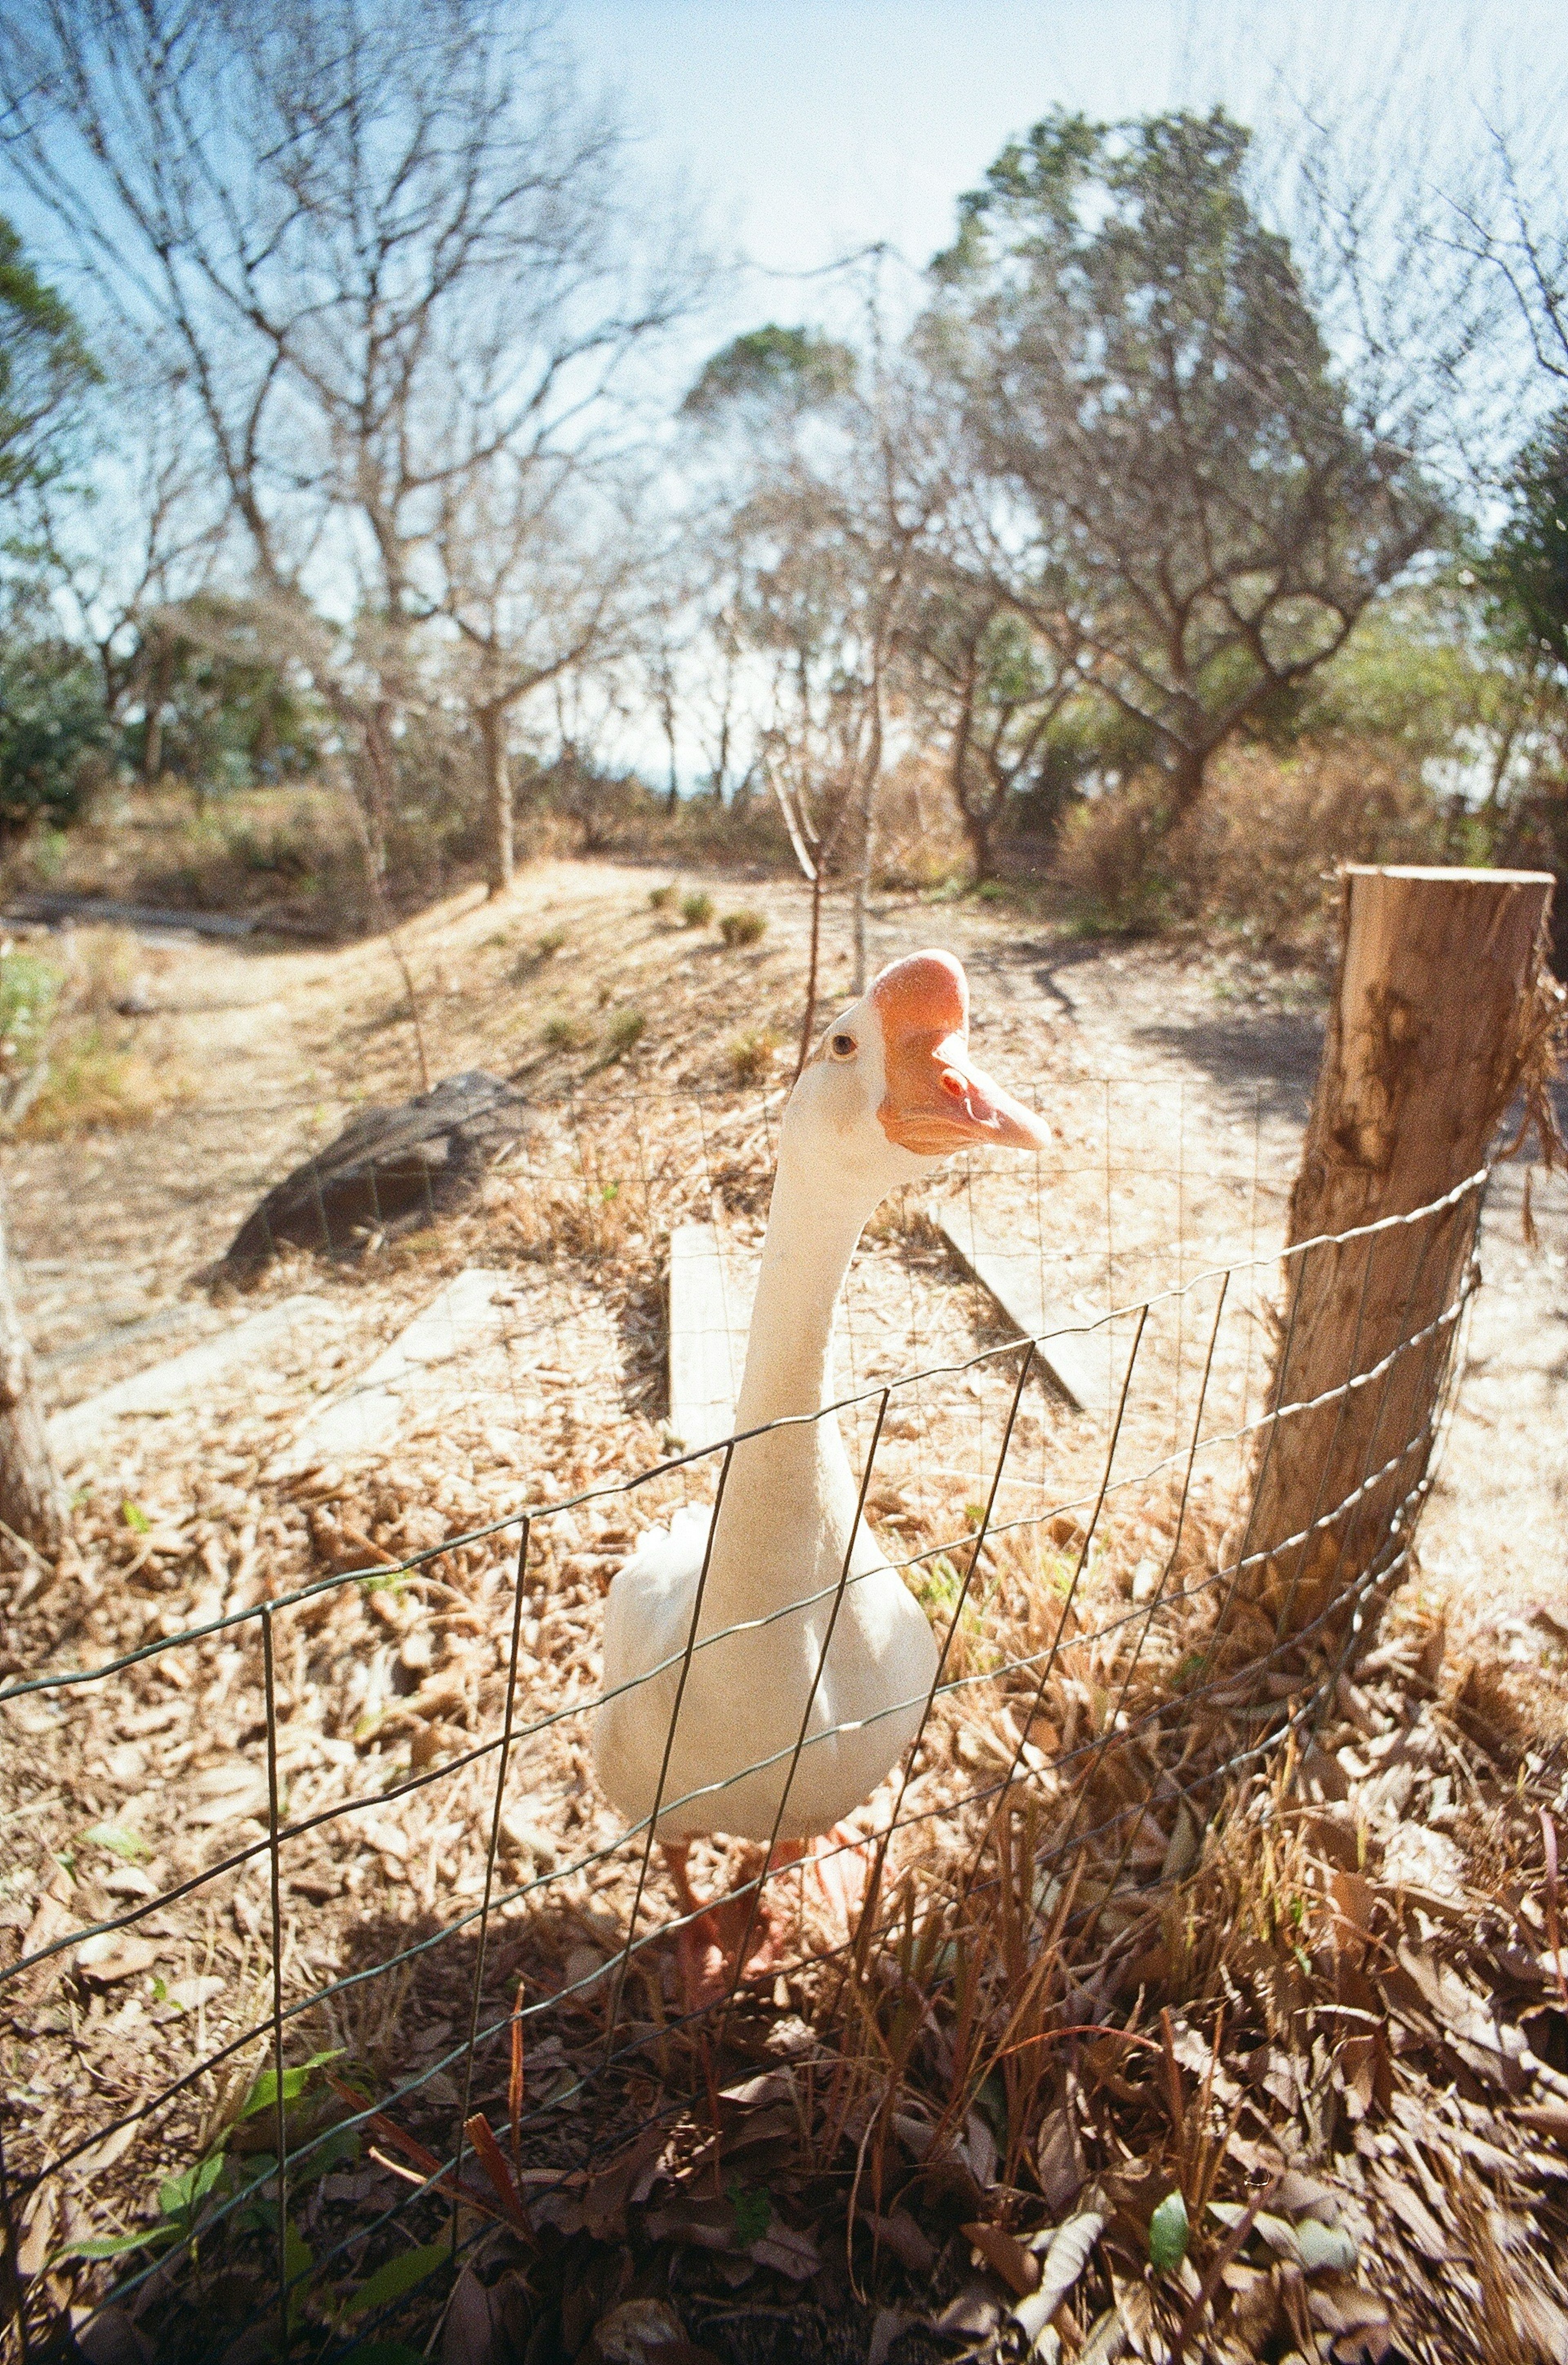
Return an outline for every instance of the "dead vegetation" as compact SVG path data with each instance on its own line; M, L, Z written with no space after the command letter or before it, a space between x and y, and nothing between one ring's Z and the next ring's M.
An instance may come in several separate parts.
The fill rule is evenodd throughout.
M121 1419L76 1469L75 1553L55 1586L12 1572L6 1683L84 1673L4 1708L3 1963L59 1947L3 1989L6 2179L23 2197L20 2260L34 2327L140 2276L118 2303L160 2358L263 2354L277 2228L272 2004L281 2002L297 2352L336 2357L391 2328L422 2345L443 2306L452 2357L773 2357L1050 2356L1555 2358L1568 2335L1568 2297L1555 2278L1568 2075L1554 1847L1563 1811L1561 1678L1445 1657L1442 1626L1407 1588L1350 1677L1307 1638L1269 1664L1261 1714L1211 1645L1238 1442L1261 1395L1260 1300L1233 1302L1215 1345L1202 1449L1186 1461L1214 1302L1193 1279L1278 1228L1255 1139L1182 1141L1193 1112L1139 1091L1126 1105L1036 1048L1059 1151L1031 1193L1064 1297L1190 1284L1145 1338L1123 1452L1029 1384L984 1552L974 1547L1018 1364L923 1205L888 1209L864 1250L846 1315L842 1384L865 1395L918 1363L934 1376L890 1395L868 1509L951 1642L942 1696L901 1801L891 1785L864 1818L873 1850L898 1808L863 1945L849 1951L804 1891L801 1961L713 2026L680 2025L661 1931L675 1908L655 1878L643 1893L624 1984L612 1966L632 1927L643 1849L597 1802L587 1755L601 1594L635 1534L712 1483L666 1452L658 1243L672 1221L717 1217L739 1242L759 1232L771 1160L769 1090L698 1095L577 1081L464 1213L334 1267L289 1257L238 1310L305 1299L283 1350L162 1419ZM475 1268L505 1274L488 1328L425 1378L390 1450L273 1476L283 1450L448 1280ZM269 1775L283 1830L276 1933L268 1873ZM702 1039L718 1059L734 1021L720 1004ZM520 1509L531 1515L512 1656ZM454 2206L462 2271L444 2274Z

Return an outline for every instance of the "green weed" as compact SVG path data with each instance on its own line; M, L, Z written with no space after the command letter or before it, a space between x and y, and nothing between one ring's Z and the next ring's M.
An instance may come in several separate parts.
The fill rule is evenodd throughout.
M766 933L767 923L766 915L752 909L743 909L723 914L719 921L720 933L725 945L731 948L744 947L758 943Z

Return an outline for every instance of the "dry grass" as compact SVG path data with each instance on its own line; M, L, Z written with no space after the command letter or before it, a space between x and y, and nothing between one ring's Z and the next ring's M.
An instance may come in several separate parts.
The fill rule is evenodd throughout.
M1157 785L1144 780L1100 795L1071 815L1063 830L1056 877L1091 924L1146 935L1166 930L1221 932L1253 952L1320 965L1333 956L1337 868L1340 863L1432 861L1448 858L1436 801L1405 753L1367 744L1303 745L1287 760L1257 746L1230 749L1215 758L1203 801L1191 822L1168 832Z

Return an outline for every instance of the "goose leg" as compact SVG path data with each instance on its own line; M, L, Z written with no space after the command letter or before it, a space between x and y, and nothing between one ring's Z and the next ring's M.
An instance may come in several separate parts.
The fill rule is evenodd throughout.
M812 1868L822 1894L841 1923L846 1940L853 1933L856 1919L863 1904L869 1878L871 1843L853 1825L839 1823L812 1843Z
M688 1866L689 1843L663 1844L662 1850L684 1919L677 1935L677 1957L683 2003L688 2012L702 2009L724 1996L733 1981L770 1972L785 1954L788 1937L787 1917L766 1874L801 1859L803 1843L785 1842L777 1846L760 1876L762 1885L755 1897L749 1885L743 1894L716 1900L700 1899L691 1884ZM743 1943L747 1945L746 1961L737 1967L734 1958Z

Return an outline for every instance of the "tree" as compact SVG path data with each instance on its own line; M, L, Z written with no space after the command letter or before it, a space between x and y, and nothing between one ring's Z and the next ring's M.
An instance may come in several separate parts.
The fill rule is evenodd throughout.
M245 569L279 654L304 668L338 724L363 812L373 891L379 894L402 734L436 695L446 642L431 630L442 588L432 551L444 506L492 463L572 462L637 353L687 299L681 240L629 239L621 188L624 139L611 117L578 97L567 63L541 20L490 0L389 0L371 10L346 0L294 0L248 14L209 0L43 1L0 30L0 87L11 111L11 162L69 236L106 303L176 355L240 533Z
M1058 111L1002 151L981 188L960 200L958 241L934 265L935 300L920 334L961 399L975 476L972 538L994 585L1101 694L1154 734L1176 818L1200 799L1209 757L1268 700L1305 678L1341 646L1370 602L1442 531L1445 506L1409 454L1338 378L1284 239L1260 221L1248 195L1248 134L1218 110L1203 119L1182 112L1113 128Z
M456 629L462 648L454 674L478 737L486 800L488 877L492 894L510 887L514 874L514 801L510 739L517 715L535 692L584 667L611 667L637 639L643 607L640 587L647 552L633 489L593 470L582 453L520 455L509 447L444 487L433 551L439 570L431 611Z
M938 571L915 608L906 636L910 657L929 701L946 724L950 788L969 845L977 884L995 876L995 834L1010 804L1036 778L1052 725L1081 685L1075 665L1063 663L994 588L953 571Z
M1518 454L1506 484L1511 511L1492 549L1484 572L1489 585L1528 648L1568 674L1568 407L1559 410Z
M111 729L91 657L59 633L34 585L17 590L0 624L0 838L39 820L62 826L78 812L91 760L110 745Z
M40 488L57 475L63 465L65 443L87 393L100 376L71 308L39 277L25 255L21 240L8 220L0 216L0 499L9 504L22 489Z
M920 377L886 355L873 290L866 360L814 331L770 325L734 341L709 362L686 400L685 412L738 448L733 530L742 580L734 619L769 670L772 690L761 756L813 894L813 958L807 1014L814 1000L816 927L822 891L833 870L846 871L854 888L855 992L868 981L867 901L876 852L877 813L897 699L902 638L921 562L946 494L940 471L930 466Z

